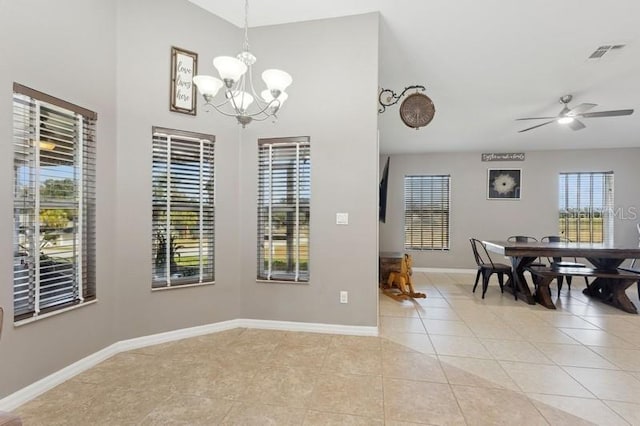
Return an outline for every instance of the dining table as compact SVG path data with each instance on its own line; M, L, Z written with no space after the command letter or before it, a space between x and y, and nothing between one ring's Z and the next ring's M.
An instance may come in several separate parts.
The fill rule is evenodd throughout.
M588 296L612 305L627 312L637 313L635 306L624 292L635 280L610 278L616 273L619 267L625 260L630 259L640 258L640 247L622 244L571 242L532 242L498 241L488 240L482 242L487 250L510 258L513 272L513 280L508 280L504 289L513 293L516 297L530 304L535 304L537 299L543 306L555 310L555 306L549 297L537 297L531 290L524 275L527 267L540 257L552 258L565 257L575 257L584 258L593 265L595 280L584 289L583 293ZM597 277L598 273L606 278Z

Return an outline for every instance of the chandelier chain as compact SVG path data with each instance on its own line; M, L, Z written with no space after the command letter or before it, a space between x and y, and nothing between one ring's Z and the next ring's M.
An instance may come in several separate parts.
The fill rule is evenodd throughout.
M249 51L248 27L248 14L249 4L248 0L245 0L245 6L244 33L244 37L243 50L247 52Z

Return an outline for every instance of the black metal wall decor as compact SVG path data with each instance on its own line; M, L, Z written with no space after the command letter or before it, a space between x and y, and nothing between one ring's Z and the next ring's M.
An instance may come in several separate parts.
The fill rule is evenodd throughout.
M394 91L390 89L386 89L382 88L379 95L379 101L380 107L378 111L380 113L385 112L387 106L391 106L395 104L404 96L407 91L414 89L421 91L425 91L427 89L421 85L413 85L406 87L398 96Z
M379 101L380 107L378 112L383 113L387 107L396 104L410 90L416 90L416 92L409 95L403 100L400 106L400 117L406 126L417 129L425 126L430 123L434 116L435 112L435 108L431 99L423 93L417 93L420 91L426 91L425 87L421 85L413 85L405 88L400 94L396 94L393 90L387 89L381 89L379 96Z

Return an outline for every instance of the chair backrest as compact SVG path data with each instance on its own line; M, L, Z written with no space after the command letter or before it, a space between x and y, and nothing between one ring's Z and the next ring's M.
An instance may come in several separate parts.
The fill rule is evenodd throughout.
M548 242L552 243L559 242L570 242L572 241L568 238L564 237L565 236L549 235L551 236L546 236L542 237L540 241L543 242ZM548 258L547 258L550 263L552 261L557 263L562 261L562 257L553 257L552 259ZM578 260L574 256L574 262Z
M637 228L639 236L639 242L638 246L640 249L640 223L637 223ZM630 265L631 268L634 268L637 260L639 259L632 259L632 261Z
M540 241L543 242L571 242L571 240L563 236L551 235L550 236L546 236L542 237Z
M478 266L485 265L488 263L494 266L493 262L489 254L484 245L481 241L474 238L470 238L471 246L474 254L475 260ZM487 262L485 261L485 257L489 261ZM482 248L479 251L478 247Z
M512 236L508 237L507 241L514 242L537 242L538 240L534 237L528 236L518 235L516 236Z

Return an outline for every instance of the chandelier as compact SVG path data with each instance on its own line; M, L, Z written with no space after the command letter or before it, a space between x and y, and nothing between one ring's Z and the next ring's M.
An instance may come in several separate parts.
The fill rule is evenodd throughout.
M243 128L253 120L262 121L270 117L277 119L277 114L288 96L285 90L292 82L292 78L287 72L276 69L267 69L262 74L262 78L267 87L258 95L254 87L252 75L252 67L257 58L249 51L248 30L248 0L245 1L244 40L242 52L235 57L227 56L218 56L213 59L213 64L219 74L220 78L206 75L195 75L192 80L205 100L206 104L225 116L235 117ZM223 98L218 101L214 99L218 93L224 87Z

